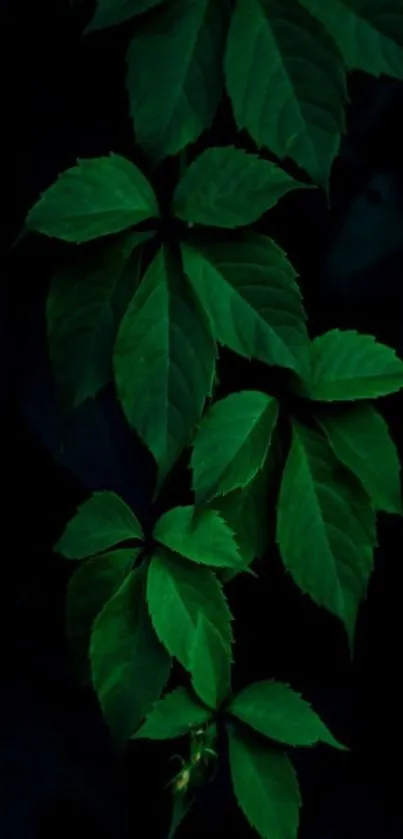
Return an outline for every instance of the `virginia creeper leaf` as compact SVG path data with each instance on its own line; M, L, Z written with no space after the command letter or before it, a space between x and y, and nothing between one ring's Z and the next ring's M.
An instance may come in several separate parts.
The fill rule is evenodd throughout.
M156 524L153 535L154 539L169 549L194 562L218 568L237 567L241 566L241 558L231 530L228 525L215 510L197 509L193 506L174 507L162 515Z
M287 192L307 186L291 178L286 172L274 164L232 146L227 147L208 148L192 163L181 178L174 194L173 211L176 216L188 222L225 228L234 228L253 223L277 203Z
M128 160L118 155L111 155L107 157L79 160L76 166L62 173L56 182L47 189L28 214L26 221L26 229L70 242L80 243L125 230L145 220L159 215L157 200L150 184L138 168Z
M203 417L193 442L193 450L190 463L193 473L192 484L197 504L202 505L218 495L224 495L238 488L245 488L263 466L270 445L272 433L277 421L278 413L278 401L262 392L249 390L234 393L212 405Z
M185 688L179 687L156 702L143 724L132 739L138 739L143 738L155 740L173 739L188 734L192 727L204 725L211 718L211 712L206 708L197 702Z
M309 343L300 291L295 281L296 273L282 250L269 238L254 234L245 234L236 241L195 247L183 244L182 251L184 268L205 310L209 315L216 340L242 356L300 372L306 371L309 357Z
M103 29L112 26L118 25L129 20L134 17L143 13L160 4L163 0L98 0L97 8L94 16L92 20L85 30L86 33Z
M223 638L213 625L204 615L200 613L196 627L190 659L190 670L192 674L192 684L197 695L212 709L218 709L229 693L231 686L231 649L229 645L224 643Z
M106 550L128 539L144 540L142 528L133 512L119 496L109 491L95 492L88 500L78 507L76 514L67 525L54 550L68 559L82 559Z
M323 26L304 9L297 0L237 0L229 34L225 63L226 83L238 128L247 129L259 147L266 146L281 159L289 157L310 174L314 181L323 186L327 185L332 163L339 150L340 138L345 126L344 112L347 96L344 64L338 48Z
M158 466L158 482L160 486L182 451L190 442L193 431L202 413L205 400L212 388L217 350L209 322L189 282L167 252L161 249L147 271L122 320L115 347L114 366L117 392L128 422L153 454Z
M132 571L116 594L109 600L95 621L91 638L90 655L93 684L105 718L118 744L122 745L134 732L143 718L158 699L168 680L171 664L170 657L155 635L147 610L145 598L144 569L140 568Z

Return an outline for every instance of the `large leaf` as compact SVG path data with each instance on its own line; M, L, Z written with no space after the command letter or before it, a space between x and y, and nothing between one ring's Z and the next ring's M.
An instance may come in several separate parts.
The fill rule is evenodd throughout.
M323 606L343 621L352 647L358 606L366 594L368 581L373 567L373 549L375 542L375 515L369 498L353 475L340 465L326 439L308 428L294 422L292 444L282 479L277 513L277 540L283 561L297 585L319 605Z
M190 668L192 675L192 684L198 696L212 709L217 709L229 694L231 686L231 667L232 659L230 646L224 642L221 635L207 618L201 613L198 620L194 637L190 661Z
M193 562L219 568L232 567L241 567L241 558L231 530L228 525L215 510L197 509L193 506L174 507L162 515L156 524L153 537L158 542Z
M187 245L182 246L184 268L205 310L209 315L216 340L242 356L303 373L307 369L309 354L309 344L306 326L306 319L299 289L295 281L296 273L284 253L271 239L255 234L245 234L236 241L195 248Z
M163 0L98 0L96 12L92 20L85 30L87 33L120 24L160 4Z
M120 497L114 493L109 491L95 492L91 497L78 508L76 514L67 525L54 550L68 559L82 559L106 550L129 539L144 540L144 535L140 524L132 511Z
M61 174L56 182L46 190L28 214L26 221L26 229L70 242L80 243L127 229L145 220L159 215L157 200L151 186L139 169L126 159L116 154L108 157L80 160L77 165Z
M371 498L376 510L402 514L402 503L399 456L395 445L390 435L387 424L378 411L369 404L357 404L335 414L319 415L315 418L327 436L330 444L338 459L356 475Z
M337 44L350 70L361 70L376 76L383 74L403 79L403 8L401 0L325 0L299 0L326 28Z
M297 839L301 801L298 781L292 764L286 756L253 738L235 729L231 725L228 729L230 767L233 787L237 802L251 826L265 839Z
M393 349L377 342L373 336L359 333L353 330L342 331L334 329L319 337L312 343L312 370L308 393L311 399L325 401L366 399L379 397L400 390L403 386L403 361L397 357Z
M338 152L341 134L344 130L344 110L347 97L344 64L336 44L319 22L306 12L296 0L237 0L229 35L225 64L226 82L238 128L247 129L259 147L266 146L281 159L289 157L310 174L314 181L327 186L331 165Z
M92 627L98 614L108 601L118 590L130 572L139 553L139 549L120 549L96 556L79 565L72 574L68 584L66 602L66 632L71 650L72 658L78 678L84 683L90 683L90 673L89 650Z
M228 15L228 0L186 0L169 0L158 12L152 20L141 21L131 42L127 58L127 84L136 137L153 161L168 155L173 155L198 138L202 131L210 126L222 94L222 72L221 67Z
M105 718L117 742L122 745L134 732L143 718L158 699L168 680L171 664L170 657L155 635L147 610L145 598L144 569L140 568L131 572L119 590L108 602L95 621L91 639L90 656L93 683Z
M191 465L193 476L192 484L197 504L201 505L211 500L214 496L226 494L237 488L245 488L261 469L266 458L272 435L278 416L278 401L262 392L249 390L234 393L212 405L203 417L193 442Z
M307 186L290 177L286 172L274 164L237 148L231 147L208 148L187 169L178 184L173 201L173 211L176 216L188 222L225 228L234 228L253 223L278 202L289 191Z
M292 746L311 746L321 741L339 749L343 749L308 703L287 685L279 682L270 681L252 683L231 699L227 709L232 714L256 731L273 740Z
M209 710L197 702L185 688L179 687L156 702L143 724L132 739L138 739L142 738L156 740L160 740L176 738L190 733L192 727L204 725L213 716Z
M130 232L112 244L106 244L103 250L89 256L74 253L73 258L59 269L52 279L47 305L47 326L49 351L57 383L66 403L76 408L89 397L93 397L113 378L112 363L113 349L118 326L140 278L142 250L137 247L149 238L149 234Z
M115 346L114 361L115 377L118 395L128 421L152 453L157 463L160 486L182 451L190 442L194 428L201 416L206 398L212 388L217 350L209 322L189 282L167 252L161 249L149 268L122 321Z
M225 646L230 647L232 642L231 615L222 589L215 575L208 568L194 566L160 548L153 556L148 573L147 598L151 617L156 633L171 655L175 656L187 670L191 670L191 656L197 624L201 613L212 623L221 636Z

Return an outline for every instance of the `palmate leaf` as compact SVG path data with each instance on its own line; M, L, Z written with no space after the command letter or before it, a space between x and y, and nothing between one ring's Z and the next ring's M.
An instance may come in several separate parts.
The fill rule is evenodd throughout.
M27 231L34 231L72 243L80 243L125 230L147 219L157 217L159 213L157 199L150 184L138 168L128 160L118 155L111 155L108 157L80 160L77 165L61 174L56 182L46 190L28 214L25 225Z
M127 58L127 85L130 101L130 108L137 140L154 162L166 156L175 154L197 139L203 131L210 126L222 94L222 61L229 10L228 0L171 0L162 6L152 20L140 21L129 48Z
M195 247L182 244L182 253L184 269L204 309L208 313L216 341L248 359L256 359L268 364L286 368L307 376L309 357L309 341L306 326L306 318L296 280L296 273L282 250L269 238L255 234L244 234L236 241Z
M147 271L122 320L115 345L114 366L117 393L130 426L135 429L154 457L158 466L158 490L182 451L190 442L193 431L202 413L205 400L212 388L217 350L209 322L190 284L168 252L161 249Z
M190 465L193 473L192 483L197 505L205 504L217 495L224 495L238 488L245 488L263 466L277 420L279 407L276 399L262 392L250 390L234 393L212 405L204 415L193 441L193 449Z
M111 26L115 26L125 22L149 10L162 3L162 0L97 0L97 6L95 14L90 23L84 31L88 33L106 28Z
M362 403L345 408L335 414L318 415L316 418L338 459L356 475L373 502L375 509L398 514L402 514L402 501L399 456L385 420L374 407L366 403Z
M354 70L361 70L375 76L385 74L403 80L403 8L401 0L325 0L298 0L305 8L322 23L337 44L349 69Z
M51 282L46 311L49 352L55 377L62 396L67 404L77 407L88 398L93 397L113 378L112 359L114 344L119 323L139 282L142 259L142 250L139 246L150 238L150 234L130 232L124 234L111 244L107 242L101 251L84 257L82 253L76 254L56 272Z
M220 633L203 613L200 613L196 627L190 658L190 669L192 676L192 684L195 691L205 704L214 710L219 708L230 692L231 686L231 670L232 658L230 645L225 643Z
M257 220L291 190L307 188L305 184L299 183L278 166L233 146L228 147L208 148L190 165L180 180L175 192L173 202L173 211L176 216L188 222L225 228L234 228L250 224Z
M154 540L191 561L200 564L220 568L239 568L241 564L241 558L232 532L228 525L215 510L197 509L193 506L183 506L173 508L162 515L156 524L153 535Z
M345 71L341 55L334 41L319 22L306 11L297 0L237 0L229 34L225 63L226 83L238 128L247 129L259 147L266 146L281 159L289 157L309 173L316 183L327 186L331 165L339 149L340 139L345 126L344 110L347 98Z
M319 605L323 606L342 621L347 631L351 648L353 644L356 619L359 606L366 594L367 586L373 567L373 550L376 540L375 514L369 498L357 480L337 460L326 438L304 426L294 422L292 444L282 479L277 514L277 540L283 561L297 585Z
M79 560L104 551L129 539L143 540L144 536L141 525L132 511L120 497L111 491L101 491L93 494L88 500L78 507L76 514L67 525L61 537L53 549L68 559Z
M208 722L212 715L210 710L197 702L185 687L178 687L156 702L143 724L132 739L141 739L162 740L176 738L188 734L193 727L203 725Z
M228 729L230 767L233 788L237 802L249 823L263 839L297 839L301 798L297 776L291 762L286 756L231 725Z

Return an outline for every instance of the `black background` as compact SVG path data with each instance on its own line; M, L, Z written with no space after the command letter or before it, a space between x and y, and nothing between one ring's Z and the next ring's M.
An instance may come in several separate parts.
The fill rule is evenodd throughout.
M43 311L50 273L63 252L60 244L35 236L13 247L29 208L44 189L79 157L94 157L114 151L131 157L148 172L146 160L134 145L124 86L124 48L127 28L81 38L92 9L83 2L2 0L0 24L2 75L2 232L4 256L1 281L2 523L2 654L0 704L0 836L5 839L60 838L82 829L99 837L166 836L170 799L161 790L173 771L169 748L140 743L130 746L123 758L115 753L93 695L77 688L69 669L63 630L64 592L70 569L52 554L52 546L75 508L93 489L115 489L142 515L149 516L153 477L152 460L128 431L110 390L70 419L58 410L46 354ZM302 839L400 836L402 827L399 781L401 758L401 620L400 602L402 521L381 515L375 573L359 621L354 662L350 663L343 632L336 622L300 594L285 574L274 550L259 563L260 583L246 577L232 583L227 592L237 621L235 686L272 676L289 682L309 699L338 737L352 747L349 756L320 748L294 754L303 790ZM349 77L348 133L332 175L330 207L320 190L292 194L258 224L258 229L277 237L300 274L312 335L334 326L371 332L403 353L403 129L401 125L403 85L388 79L376 80L358 73ZM182 830L181 835L253 836L234 804L225 764ZM271 389L269 370L223 354L222 367L226 391L253 386ZM382 408L403 456L402 395L382 400ZM199 145L233 143L233 128L226 105L212 129ZM172 171L165 165L155 182L161 192L172 184ZM178 503L187 503L187 477L174 484ZM253 148L243 136L238 138L245 148Z

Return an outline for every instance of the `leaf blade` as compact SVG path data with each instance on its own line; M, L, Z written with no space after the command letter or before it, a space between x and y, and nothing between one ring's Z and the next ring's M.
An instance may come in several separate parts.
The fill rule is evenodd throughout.
M53 549L68 559L79 560L104 551L128 539L144 540L144 536L141 525L132 511L120 497L113 492L107 491L95 492L88 500L78 507L76 513L67 525L61 537Z
M98 0L96 11L94 16L84 31L85 34L101 30L110 27L119 25L155 7L160 4L163 0Z
M162 515L156 524L153 536L155 540L164 546L197 564L220 568L233 567L238 568L241 564L241 559L231 529L215 510L198 509L193 506L174 507Z
M190 669L192 676L192 684L196 693L208 707L216 711L229 694L231 686L231 647L224 644L222 637L211 622L201 613L198 618L190 658Z
M196 701L184 687L178 687L156 702L140 729L133 735L132 739L139 739L143 738L155 740L172 739L188 734L193 727L204 725L211 717L211 712Z

